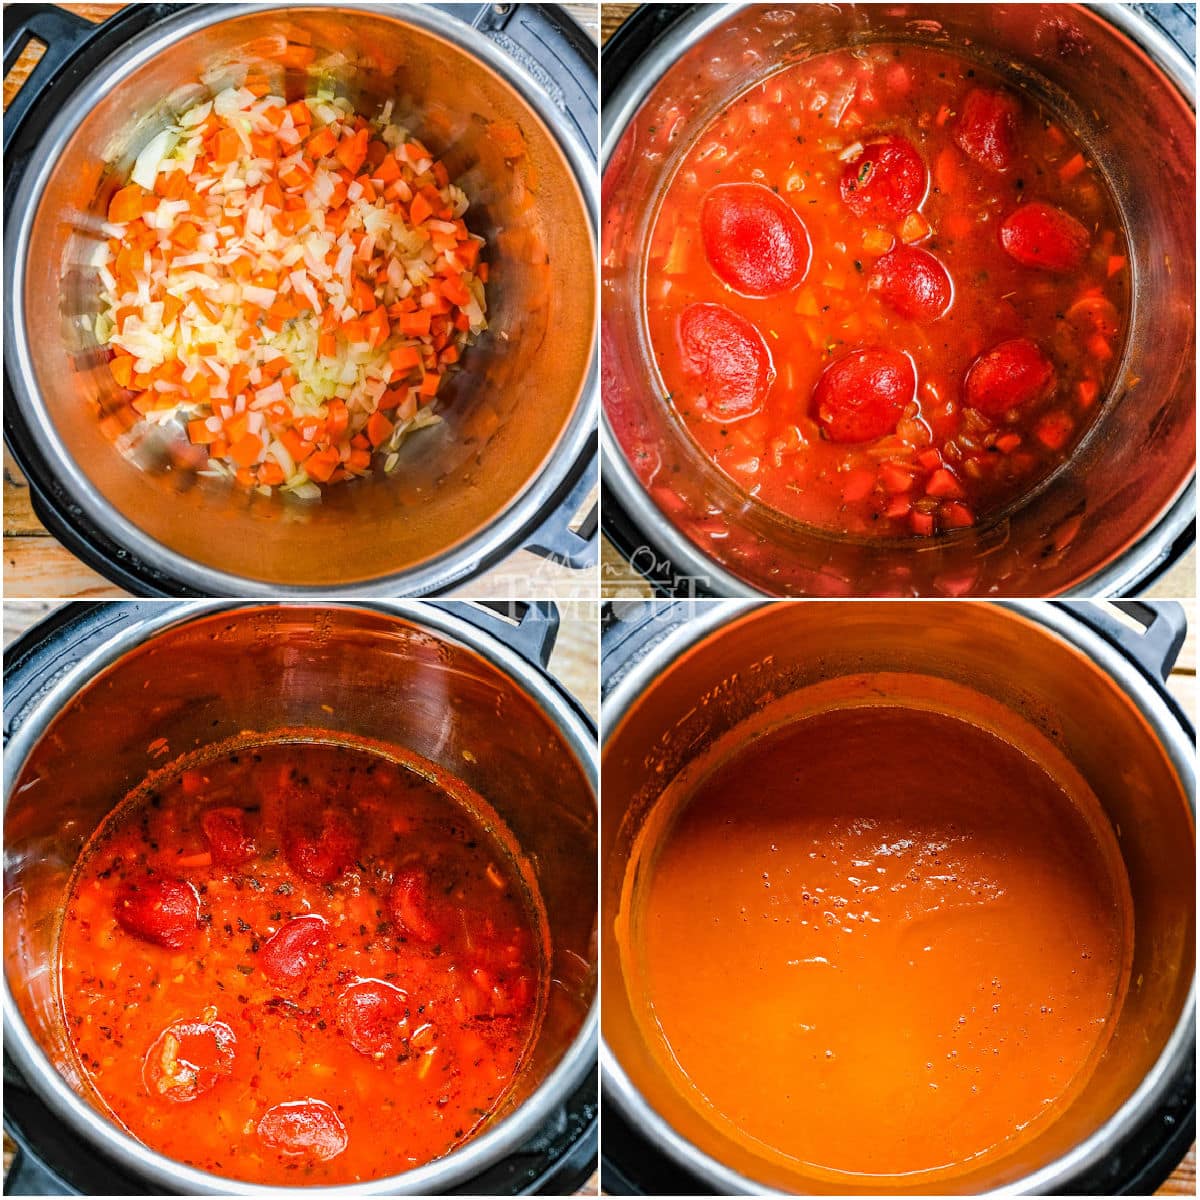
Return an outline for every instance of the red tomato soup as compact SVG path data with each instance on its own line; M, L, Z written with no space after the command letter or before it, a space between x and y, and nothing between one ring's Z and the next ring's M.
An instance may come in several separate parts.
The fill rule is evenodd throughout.
M395 1174L443 1155L472 1135L507 1094L540 1025L547 937L538 897L501 822L477 795L421 760L395 761L356 745L289 741L227 745L218 755L150 781L119 806L94 837L76 872L61 929L61 997L80 1067L109 1115L145 1144L180 1162L238 1180L271 1184L343 1184Z
M1129 263L1120 219L1098 168L1058 120L1029 96L956 54L880 43L818 56L776 74L729 105L699 135L678 164L654 221L646 265L645 306L650 340L669 402L703 451L745 491L790 518L842 534L929 535L974 524L1030 490L1068 456L1095 416L1120 361L1129 300Z
M911 1189L996 1161L1037 1137L1078 1096L1108 1044L1129 983L1133 910L1115 833L1084 781L1058 777L995 733L954 716L915 708L867 703L807 716L744 745L677 797L661 828L628 868L622 947L636 1017L667 1078L715 1131L771 1163L867 1191Z

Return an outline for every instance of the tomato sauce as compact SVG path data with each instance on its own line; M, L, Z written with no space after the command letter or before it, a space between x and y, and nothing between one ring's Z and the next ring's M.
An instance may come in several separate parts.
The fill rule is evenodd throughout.
M424 761L354 743L291 739L235 742L152 778L123 802L94 836L75 873L60 936L61 1002L80 1068L97 1093L93 1101L143 1143L178 1161L240 1181L281 1185L342 1184L388 1176L440 1157L470 1137L503 1103L537 1034L545 1001L546 924L532 876L499 818L477 794Z
M718 1131L774 1164L844 1184L852 1174L867 1191L944 1179L1002 1157L1041 1132L1079 1093L1108 1042L1128 981L1132 950L1131 899L1116 839L1096 800L1081 779L1050 771L988 728L938 711L869 701L806 716L739 748L668 804L672 811L630 865L619 939L633 1008L648 1045L677 1090Z
M1094 419L1119 367L1129 306L1129 257L1117 209L1098 166L1053 113L988 70L952 53L904 45L880 44L820 55L784 69L742 95L714 118L683 154L656 213L647 251L644 300L648 335L667 400L703 452L749 494L794 520L844 535L925 536L973 525L1023 497L1069 456Z

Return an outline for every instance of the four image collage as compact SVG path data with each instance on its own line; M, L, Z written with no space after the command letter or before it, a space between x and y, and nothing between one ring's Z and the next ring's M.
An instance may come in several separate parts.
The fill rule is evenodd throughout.
M1196 1195L1197 89L1194 3L359 3L6 3L3 137L4 1193L10 1195Z

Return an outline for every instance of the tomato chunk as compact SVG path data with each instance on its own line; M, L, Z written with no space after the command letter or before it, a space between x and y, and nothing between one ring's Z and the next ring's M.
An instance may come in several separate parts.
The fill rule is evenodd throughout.
M286 1156L313 1158L320 1162L330 1160L344 1151L349 1140L345 1127L335 1110L323 1101L309 1099L279 1104L268 1110L259 1121L257 1128L258 1136L264 1144Z
M392 1052L406 1035L407 995L402 990L380 980L363 980L349 987L338 999L338 1018L339 1026L354 1049L368 1056L381 1057Z
M434 943L444 938L449 930L445 915L434 908L427 874L421 868L406 868L396 872L389 896L389 909L393 919L405 933L422 942Z
M898 135L890 135L866 145L862 152L846 164L841 177L840 188L842 199L858 217L876 222L887 222L899 219L916 210L924 198L928 182L928 171L919 153L908 140Z
M720 279L736 291L755 297L765 297L795 288L805 278L811 259L811 242L805 226L792 208L771 189L756 183L734 183L717 186L708 192L702 204L701 219L702 238L709 263Z
M1017 154L1017 136L1020 107L1016 98L1005 90L977 88L970 91L963 100L955 130L955 139L959 147L971 158L993 171L1002 172L1011 166Z
M1044 398L1053 388L1056 378L1055 367L1036 343L1025 337L1003 342L980 355L969 368L965 381L965 397L967 405L989 415L996 416L1009 410Z
M299 818L286 832L284 838L285 855L289 864L296 873L310 882L323 884L335 881L353 864L359 849L359 831L349 815L337 809L326 808L320 815L319 820L312 817Z
M829 365L818 381L814 393L818 419L830 441L847 443L874 440L892 431L915 395L916 377L912 361L902 352L884 348L869 348L853 352Z
M898 245L877 261L868 280L868 286L877 291L885 302L901 315L918 322L930 322L943 315L950 306L953 294L950 278L942 263L931 253L913 246Z
M735 420L751 415L760 409L773 376L768 348L756 328L738 314L717 304L692 304L680 315L678 329L684 370L687 375L702 382L712 418L723 421Z
M1011 257L1023 265L1053 272L1066 272L1075 270L1082 264L1090 244L1090 236L1086 228L1064 210L1043 202L1033 201L1019 207L1005 219L1000 228L1001 245Z
M232 1073L236 1052L236 1035L226 1023L215 1021L178 1021L167 1027L148 1050L143 1066L143 1081L152 1095L160 1095L176 1102L188 1102L209 1091L221 1080Z
M280 927L263 945L259 954L259 963L264 973L273 983L296 982L312 969L328 939L328 922L320 914L310 913L293 918Z
M122 929L141 940L172 949L180 949L190 941L199 926L199 898L193 886L185 881L148 875L136 883L126 882L118 893L114 908L116 920Z
M256 846L254 840L246 834L245 813L242 809L234 807L218 807L204 812L200 819L201 829L214 863L225 866L240 866L256 854Z

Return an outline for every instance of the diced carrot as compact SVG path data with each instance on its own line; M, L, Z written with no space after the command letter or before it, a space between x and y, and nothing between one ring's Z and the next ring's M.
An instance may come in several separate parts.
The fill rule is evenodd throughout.
M211 853L207 851L186 855L178 856L172 860L174 866L182 868L201 868L211 866L213 861Z
M369 131L364 129L351 136L344 137L338 145L334 155L351 172L357 174L366 158L369 136Z
M931 536L934 529L934 521L932 513L915 510L910 514L910 523L914 533L923 536Z
M912 476L910 472L892 463L885 463L880 466L879 475L880 480L887 491L894 494L908 491L912 485Z
M938 127L944 127L951 114L951 110L948 105L942 104L939 108L935 118L935 125Z
M1066 444L1072 434L1074 426L1069 414L1059 411L1053 411L1043 415L1036 424L1034 432L1039 441L1049 449L1055 451L1062 449Z
M389 362L395 371L407 371L421 364L421 356L419 350L413 346L400 346L392 349L389 353Z
M336 336L331 332L323 332L319 334L318 343L318 352L321 357L332 357L336 355Z
M289 42L284 52L275 59L284 67L298 70L308 67L316 60L316 50L310 46Z
M123 224L140 218L144 210L144 191L139 185L131 184L116 192L110 201L107 219L114 224Z
M346 430L349 422L349 415L346 403L338 398L328 403L326 417L326 432L330 442L337 442Z
M302 463L315 449L312 443L303 439L297 431L292 429L286 429L279 434L278 438L293 460L297 463Z
M428 373L424 375L419 391L422 396L429 397L436 395L440 382L441 376L435 373Z
M305 469L310 478L318 482L328 482L330 478L340 461L340 455L336 448L330 447L311 454L305 463Z
M279 157L280 148L278 140L272 135L266 134L251 134L250 139L253 152L256 158L267 159L275 159Z
M127 390L130 386L133 370L133 358L127 355L119 355L110 361L109 366L112 376L119 387Z
M275 460L268 459L258 467L258 482L263 485L274 486L282 484L285 479L283 470Z
M921 466L928 470L936 470L941 464L941 456L937 450L929 449L918 453L917 459Z
M428 312L419 312L402 314L399 320L400 330L404 336L426 336L430 333L431 317Z
M1081 379L1078 384L1077 391L1080 406L1086 410L1092 406L1098 397L1099 387L1097 381L1090 379Z
M945 468L938 468L931 475L925 486L925 490L928 495L944 498L962 498L964 493L957 479Z
M225 165L237 161L241 154L242 144L240 139L235 131L231 129L222 129L217 133L214 145L214 160L219 165Z
M287 105L285 110L291 117L293 122L297 127L310 125L312 119L310 110L304 101L300 100Z
M952 148L946 147L939 154L935 164L934 177L936 185L939 191L944 194L952 193L956 189L959 177L959 164L956 151Z
M239 466L250 466L255 462L263 447L262 439L251 433L247 433L231 443L230 450L230 455Z
M360 471L364 471L370 468L371 455L370 451L366 449L356 449L351 451L346 463L348 469Z
M995 445L1002 453L1009 454L1018 447L1020 446L1022 440L1020 435L1012 433L1002 435L996 439Z
M503 156L508 159L514 159L522 157L526 150L525 140L518 125L513 122L505 121L491 121L488 126L488 133L489 141L496 145Z
M361 320L354 320L345 323L342 327L343 333L349 343L356 344L361 344L369 342L369 336L366 324Z
M413 199L410 209L410 222L414 225L420 225L432 215L433 209L429 202L422 193L418 193Z
M1107 276L1111 278L1125 268L1127 264L1127 260L1126 256L1115 255L1108 257L1106 270Z
M306 153L315 161L331 154L337 145L337 139L331 127L326 126L311 135L305 146Z
M386 185L401 177L400 165L392 154L388 153L373 170L372 178Z
M189 420L187 426L189 439L194 444L210 444L216 441L219 435L209 429L206 420Z
M902 223L900 233L901 240L908 244L921 240L931 232L929 224L921 214L914 212L907 215Z
M363 279L356 277L353 284L353 302L359 313L366 313L372 311L376 308L376 300L373 290Z
M958 503L948 503L942 507L941 516L944 527L949 528L965 528L974 524L974 518L970 511L965 505Z
M175 226L171 234L172 241L178 246L184 249L191 250L195 249L198 244L200 232L195 224L185 221Z
M375 411L369 419L366 428L372 446L379 447L391 434L395 426L381 412Z
M1060 167L1058 173L1062 182L1069 182L1080 174L1086 168L1086 161L1081 153L1077 153Z

